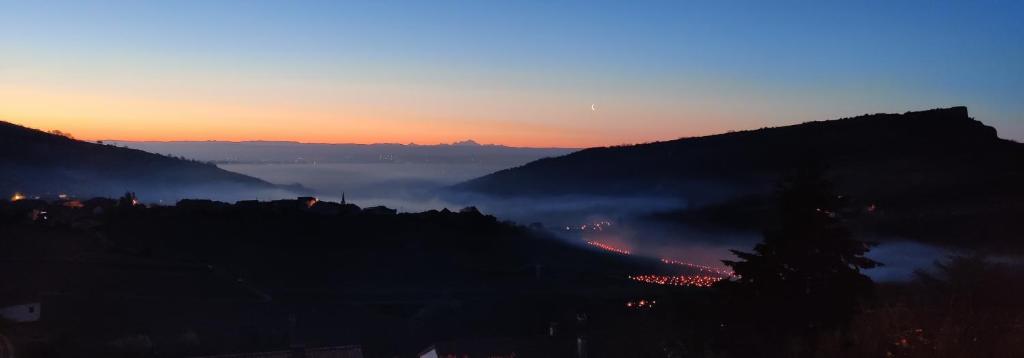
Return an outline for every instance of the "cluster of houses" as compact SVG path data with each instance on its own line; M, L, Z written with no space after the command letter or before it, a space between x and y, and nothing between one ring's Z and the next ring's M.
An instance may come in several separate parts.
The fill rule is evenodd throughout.
M0 201L0 213L5 219L24 220L55 225L62 225L88 229L100 223L94 219L115 208L146 206L131 191L119 199L97 198L82 200L61 194L60 196L49 200L38 197L29 198L19 193L14 194L9 201ZM231 208L242 209L256 209L280 211L300 210L325 215L346 215L357 214L380 215L396 215L398 210L382 206L362 207L346 202L343 195L341 202L322 201L314 197L299 197L295 199L286 199L266 201L250 200L242 200L233 204L205 199L184 199L177 202L175 207L187 210L214 210Z

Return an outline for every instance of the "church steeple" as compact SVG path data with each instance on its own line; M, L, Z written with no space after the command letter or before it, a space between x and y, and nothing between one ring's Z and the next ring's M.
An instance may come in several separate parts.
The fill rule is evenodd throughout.
M345 194L344 192L342 193L341 204L344 205L346 204Z

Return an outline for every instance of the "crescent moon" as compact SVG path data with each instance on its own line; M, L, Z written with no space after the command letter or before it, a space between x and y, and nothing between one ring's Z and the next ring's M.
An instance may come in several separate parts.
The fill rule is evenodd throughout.
M592 104L591 106L591 110L593 111L597 111L596 110L595 104Z

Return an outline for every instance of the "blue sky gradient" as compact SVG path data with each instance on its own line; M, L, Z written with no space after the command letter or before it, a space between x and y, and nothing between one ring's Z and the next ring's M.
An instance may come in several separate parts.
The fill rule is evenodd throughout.
M41 127L63 127L88 137L119 136L137 139L285 139L346 142L437 142L472 137L482 141L526 145L603 145L646 141L872 113L968 105L973 116L998 128L1003 137L1024 140L1024 2L859 1L855 2L485 1L372 1L194 1L0 2L0 119ZM87 107L78 93L131 107L123 112ZM421 128L428 121L436 131L388 129L383 127ZM195 131L171 131L174 124L195 127Z

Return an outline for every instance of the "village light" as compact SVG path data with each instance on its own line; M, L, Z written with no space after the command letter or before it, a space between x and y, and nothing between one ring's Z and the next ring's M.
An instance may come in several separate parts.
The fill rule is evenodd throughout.
M12 202L14 202L22 200L26 198L25 196L18 192L15 192L12 196L10 200Z
M655 307L656 301L652 300L641 299L639 300L630 300L625 303L626 308L634 309L638 310L641 309L651 309Z
M698 270L698 271L711 273L724 276L731 277L736 276L733 272L708 266L696 264L675 260L663 258L662 257L661 261L666 264L683 266Z
M722 277L702 275L657 275L650 274L644 275L629 276L628 278L635 281L651 284L672 286L693 287L709 287L723 279Z
M587 244L600 248L600 249L625 255L631 255L631 251L619 248L599 242L595 241L587 241Z

